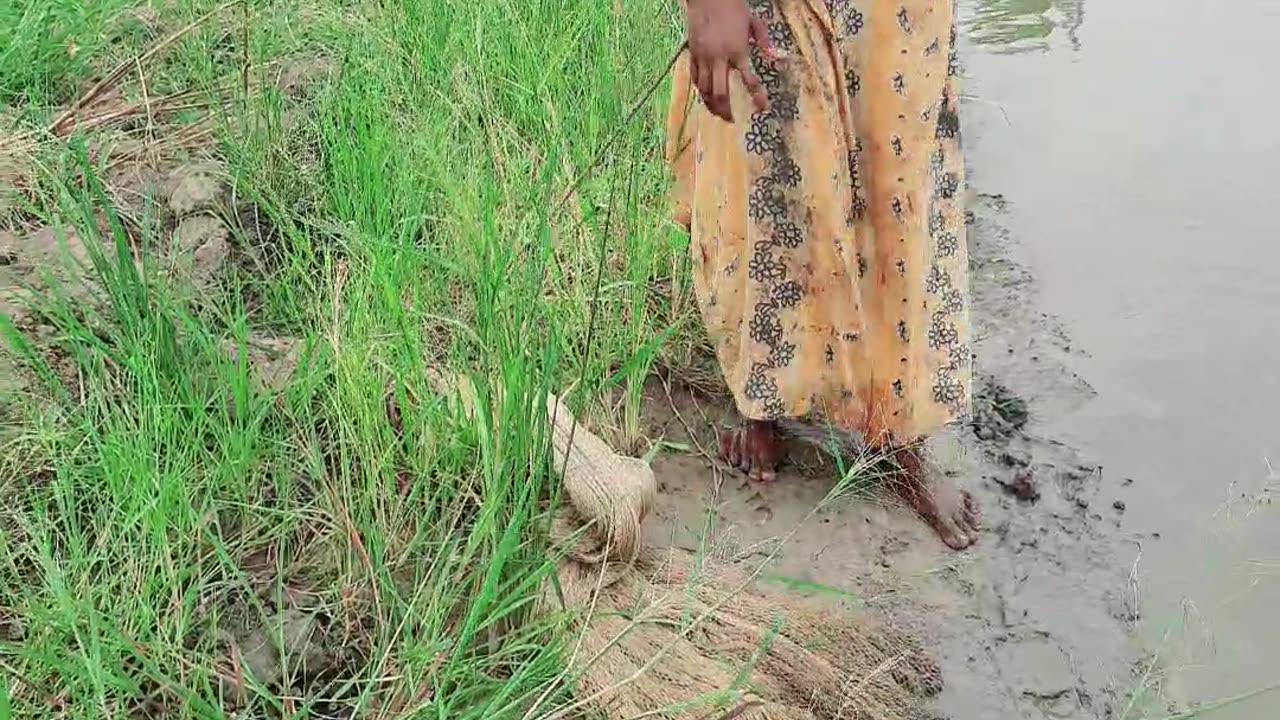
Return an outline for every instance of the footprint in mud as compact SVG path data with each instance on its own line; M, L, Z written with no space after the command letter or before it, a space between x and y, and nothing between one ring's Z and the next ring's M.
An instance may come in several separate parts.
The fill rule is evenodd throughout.
M920 647L912 646L905 652L902 660L891 671L891 675L896 682L916 695L928 698L936 697L944 688L944 679L942 671L937 662Z
M758 482L744 476L738 490L744 493L751 493L746 497L746 502L756 520L756 525L763 525L773 520L774 514L769 501L765 496L766 489L757 487Z
M772 508L761 498L759 505L753 508L756 518L756 524L763 526L773 521L774 515Z

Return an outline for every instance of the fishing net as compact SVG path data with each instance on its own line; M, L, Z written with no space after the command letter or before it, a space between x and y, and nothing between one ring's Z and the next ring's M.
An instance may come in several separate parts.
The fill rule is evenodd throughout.
M549 601L563 604L581 618L570 664L576 681L575 703L552 717L602 717L611 720L657 717L678 720L826 720L830 719L909 720L919 717L923 698L941 688L939 670L910 637L872 619L866 612L766 588L755 582L751 569L674 548L661 550L644 544L641 526L657 495L654 474L645 461L621 455L579 423L560 399L552 395L546 400L557 469L562 474L565 503L556 513L552 538L564 554Z

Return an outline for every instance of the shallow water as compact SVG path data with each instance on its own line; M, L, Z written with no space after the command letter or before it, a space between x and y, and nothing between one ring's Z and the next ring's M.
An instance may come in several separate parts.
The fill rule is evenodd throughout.
M1104 465L1102 497L1125 503L1120 526L1140 589L1141 635L1169 670L1165 692L1178 701L1210 703L1280 681L1280 625L1273 618L1280 601L1280 510L1268 501L1280 488L1280 338L1271 332L1280 322L1280 141L1280 99L1269 46L1280 23L1280 1L1253 0L963 0L969 157L977 190L1005 196L1004 223L1039 285L1041 310L1059 316L1080 354L1070 367L1094 387L1097 396L1072 412L1038 419ZM1274 718L1280 692L1234 703L1212 716L1225 719Z

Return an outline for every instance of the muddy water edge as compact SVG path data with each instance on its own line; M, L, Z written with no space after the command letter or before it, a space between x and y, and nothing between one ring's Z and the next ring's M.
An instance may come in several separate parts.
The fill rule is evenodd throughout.
M1280 401L1279 349L1271 332L1280 311L1280 254L1273 241L1280 231L1274 175L1280 156L1274 119L1280 108L1267 42L1280 22L1280 4L1263 0L1222 3L1192 0L964 0L969 154L977 188L1006 193L1002 224L1017 242L1013 254L1035 274L1040 307L1059 316L1084 353L1069 353L1065 365L1089 380L1097 395L1074 412L1045 413L1043 430L1103 464L1098 491L1104 517L1114 505L1127 511L1114 519L1132 577L1140 637L1162 664L1164 694L1181 704L1208 704L1257 692L1280 681L1280 627L1271 616L1280 599L1280 524L1270 498L1280 490L1276 461L1280 432L1274 409ZM1280 696L1273 691L1221 706L1211 717L1242 720L1276 717Z

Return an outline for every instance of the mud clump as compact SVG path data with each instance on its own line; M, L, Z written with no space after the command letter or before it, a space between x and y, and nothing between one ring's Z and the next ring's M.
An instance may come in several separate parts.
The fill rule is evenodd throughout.
M168 208L175 216L180 217L200 211L212 209L223 196L225 191L224 174L220 164L209 161L180 166L172 170L166 180L162 191Z
M252 674L254 679L269 686L277 686L291 674L304 674L328 667L333 659L332 652L325 644L318 614L298 609L290 608L266 617L261 623L239 630L232 638L233 656L238 658L242 669ZM232 681L231 685L237 692L233 694L239 704L244 702L243 683Z
M233 250L231 230L217 212L228 204L224 169L215 162L205 161L175 167L168 175L160 193L175 225L168 247L163 249L171 279L204 293L217 283L231 263Z
M1026 401L1005 386L988 378L982 382L974 398L974 411L972 425L975 434L980 440L987 441L1005 440L1022 431L1029 421L1029 411Z
M331 79L337 71L337 63L328 58L320 56L298 56L282 62L274 68L272 84L287 97L296 102L308 99L315 92L316 88Z
M47 305L60 299L69 307L77 310L94 306L101 296L91 276L90 253L74 229L67 227L44 227L22 235L0 231L0 312L35 348L52 348L57 331L51 321L41 313ZM6 418L14 409L7 405L11 398L25 394L36 386L33 374L27 373L20 348L11 346L6 339L0 338L0 417ZM64 353L46 352L50 367L65 383L75 376L70 361Z
M231 251L230 231L220 219L210 214L201 214L187 217L181 220L173 233L171 259L172 274L176 277L189 279L192 285L201 290L207 289L215 283L228 264Z
M1010 450L1005 450L999 454L999 462L1005 467L1017 469L1030 467L1031 459L1030 454L1024 451Z
M314 717L352 717L354 698L345 697L350 673L367 661L368 646L355 640L341 618L332 614L328 608L294 604L277 606L265 600L259 610L244 602L233 602L223 607L218 627L204 629L213 639L210 666L215 674L223 712L235 712L260 704L263 688L270 694L324 699L313 704ZM152 716L166 716L162 711Z
M35 346L43 348L51 346L57 333L53 322L46 314L51 305L60 305L72 312L85 315L86 325L93 330L100 329L100 317L86 311L99 306L104 297L93 268L89 242L98 242L94 237L84 238L73 228L45 226L23 235L0 232L0 312ZM18 369L17 349L0 340L0 366L7 377L0 381L0 391L24 389L29 384ZM59 359L54 364L56 370L64 363Z
M1024 503L1034 503L1040 499L1040 492L1033 479L1031 471L1024 471L1016 474L1011 481L997 478L997 482L1003 489L1005 493Z
M302 343L295 338L270 336L264 333L253 333L244 344L243 353L239 344L229 341L224 344L224 350L231 361L237 363L244 361L252 370L259 389L271 392L279 392L283 390L296 371L301 357Z

